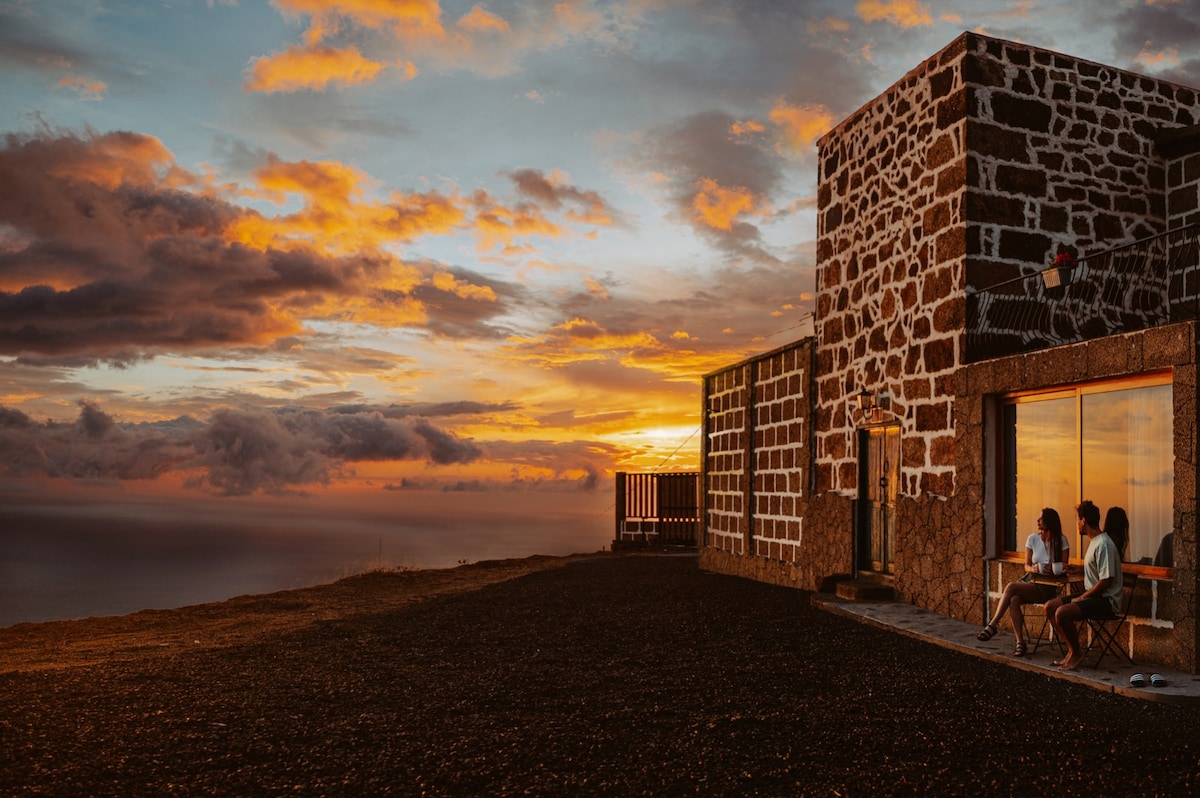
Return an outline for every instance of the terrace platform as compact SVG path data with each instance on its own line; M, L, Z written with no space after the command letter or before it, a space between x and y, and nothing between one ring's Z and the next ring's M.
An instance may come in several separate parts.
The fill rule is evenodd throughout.
M1036 653L1020 658L1012 656L1013 636L1006 625L988 642L976 640L980 627L899 601L849 600L830 593L813 593L811 601L815 607L873 626L903 634L963 653L1135 699L1164 702L1200 704L1200 675L1179 672L1154 663L1138 662L1133 667L1121 658L1105 657L1099 669L1086 663L1075 671L1063 672L1050 664L1060 656L1057 646L1043 642ZM1136 688L1130 685L1129 680L1134 673L1143 673L1147 682L1146 687ZM1153 673L1161 674L1167 682L1161 687L1152 687L1148 682ZM1095 661L1094 653L1087 661Z

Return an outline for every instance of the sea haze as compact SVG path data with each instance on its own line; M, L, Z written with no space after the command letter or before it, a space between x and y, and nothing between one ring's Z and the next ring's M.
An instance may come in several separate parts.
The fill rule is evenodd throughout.
M140 610L172 608L323 583L377 567L449 568L458 562L599 550L612 541L611 524L589 516L549 513L531 518L486 513L451 524L432 513L401 521L394 514L330 517L327 508L245 508L237 515L210 505L175 506L168 503L97 504L93 503L56 504L0 502L0 627L18 623L124 614ZM580 534L581 523L592 529Z

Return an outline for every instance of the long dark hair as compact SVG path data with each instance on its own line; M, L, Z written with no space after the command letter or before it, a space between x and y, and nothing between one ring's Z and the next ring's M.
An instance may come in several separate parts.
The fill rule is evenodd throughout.
M1052 554L1051 563L1061 561L1062 551L1062 528L1060 516L1053 508L1045 507L1042 511L1042 516L1043 526L1051 535L1050 549Z
M1125 510L1120 507L1110 507L1106 514L1102 531L1110 537L1116 545L1122 561L1126 561L1126 547L1128 542L1130 523Z

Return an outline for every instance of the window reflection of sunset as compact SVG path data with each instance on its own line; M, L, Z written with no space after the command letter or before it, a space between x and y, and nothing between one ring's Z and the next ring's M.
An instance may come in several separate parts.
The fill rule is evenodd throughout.
M1075 505L1083 498L1097 503L1103 516L1112 507L1123 507L1130 519L1130 541L1124 554L1128 562L1147 564L1153 561L1163 537L1173 530L1173 409L1170 383L1122 388L1118 385L1083 389L1077 395L1043 400L1026 400L1008 407L1016 422L1009 434L1014 435L1016 497L1010 497L1010 512L1015 511L1016 535L1005 543L1019 552L1042 507L1052 507L1059 512L1075 558L1083 557L1088 542L1074 533Z

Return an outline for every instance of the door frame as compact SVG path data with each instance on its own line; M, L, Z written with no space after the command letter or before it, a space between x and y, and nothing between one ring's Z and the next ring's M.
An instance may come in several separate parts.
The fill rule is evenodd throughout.
M855 570L873 575L893 576L895 536L895 505L899 487L900 467L900 424L892 422L861 427L856 432L858 447L858 495L854 542Z

